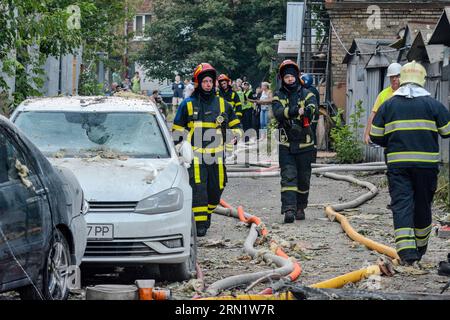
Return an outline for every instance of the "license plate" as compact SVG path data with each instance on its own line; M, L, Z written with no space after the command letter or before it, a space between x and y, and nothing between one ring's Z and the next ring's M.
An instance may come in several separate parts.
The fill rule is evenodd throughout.
M87 238L90 240L112 240L114 234L113 229L113 225L111 224L88 224L87 227Z

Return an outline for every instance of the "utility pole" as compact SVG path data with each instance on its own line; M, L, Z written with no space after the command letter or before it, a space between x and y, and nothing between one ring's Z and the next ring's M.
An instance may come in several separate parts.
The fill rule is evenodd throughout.
M300 65L302 50L303 33L305 21L306 5L306 0L303 3L302 23L302 25L300 29L299 40L299 45L297 59L297 63L300 67Z
M72 96L75 96L77 93L76 87L77 71L77 57L74 52L73 56L72 65Z
M126 17L124 25L124 30L125 44L123 60L123 65L125 69L123 78L127 78L128 76L128 12L129 14L128 5L128 0L125 0L125 17Z

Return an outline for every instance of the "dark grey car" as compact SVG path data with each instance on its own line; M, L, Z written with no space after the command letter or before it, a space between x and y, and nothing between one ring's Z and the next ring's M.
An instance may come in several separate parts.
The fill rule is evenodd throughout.
M69 292L69 280L71 276L70 271L80 264L86 245L86 225L83 212L87 212L87 208L83 208L83 195L80 185L74 176L68 169L54 168L36 147L4 117L0 116L0 292L18 290L22 298L35 299L66 299Z

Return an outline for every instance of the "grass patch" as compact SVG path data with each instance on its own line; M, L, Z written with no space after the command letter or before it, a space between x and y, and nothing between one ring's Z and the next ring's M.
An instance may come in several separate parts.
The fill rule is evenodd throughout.
M448 164L445 164L441 169L439 174L438 177L438 184L434 199L434 202L437 206L445 208L446 210L450 210L449 184L449 168Z

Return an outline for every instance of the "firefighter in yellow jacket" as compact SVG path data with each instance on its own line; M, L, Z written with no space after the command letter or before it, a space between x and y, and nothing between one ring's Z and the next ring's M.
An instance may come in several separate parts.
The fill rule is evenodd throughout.
M221 195L227 182L226 169L224 163L224 143L239 139L242 135L240 123L231 105L221 97L216 96L215 86L216 82L216 71L209 63L203 63L195 68L193 78L195 89L194 93L180 104L172 128L174 135L176 145L185 139L192 145L194 158L189 170L190 183L193 193L192 209L195 217L198 237L205 236L210 225L212 213L219 203Z

